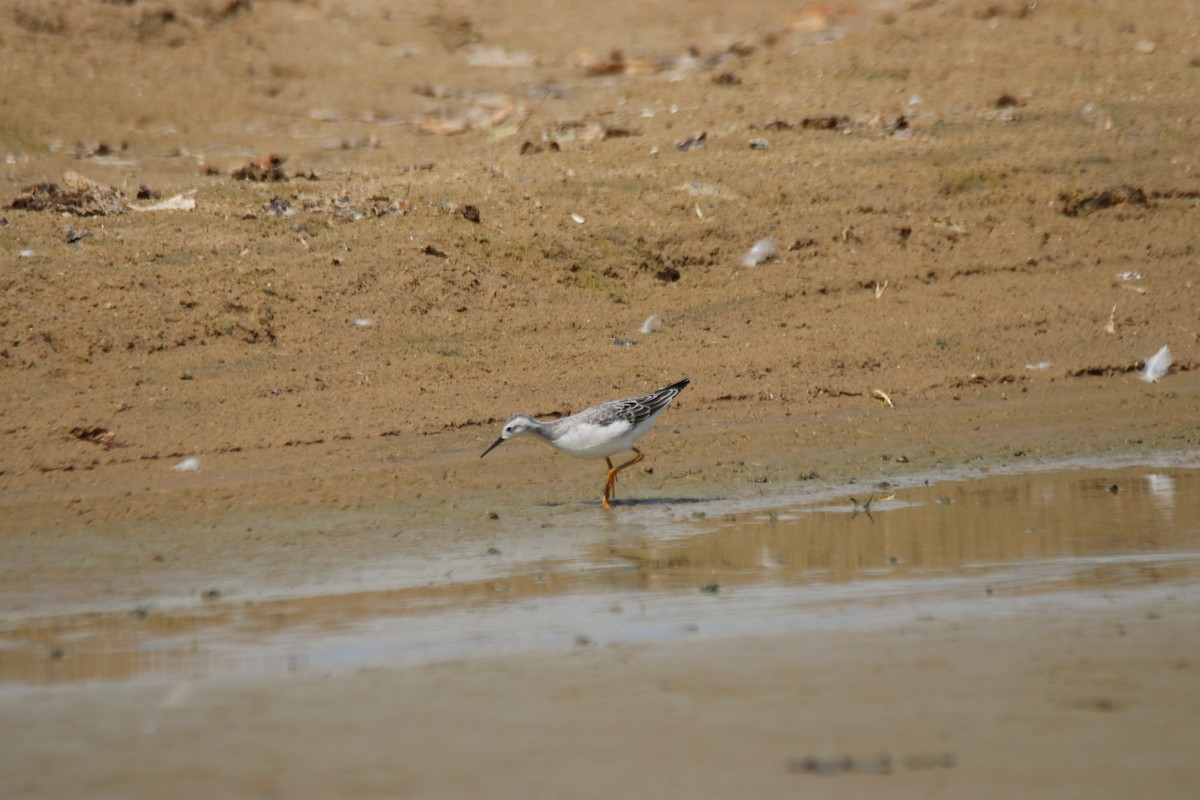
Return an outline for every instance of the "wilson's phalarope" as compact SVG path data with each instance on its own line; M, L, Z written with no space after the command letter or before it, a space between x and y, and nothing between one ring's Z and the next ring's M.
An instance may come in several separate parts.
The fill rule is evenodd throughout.
M610 401L589 408L565 418L548 421L539 421L525 414L514 415L506 422L498 439L481 454L481 458L508 439L524 435L531 435L570 455L585 459L604 458L609 468L601 501L603 508L611 508L610 500L615 499L615 483L619 472L643 460L645 455L634 444L652 427L657 418L683 389L688 386L690 379L685 379L644 396ZM610 456L630 450L636 457L617 466L613 465Z

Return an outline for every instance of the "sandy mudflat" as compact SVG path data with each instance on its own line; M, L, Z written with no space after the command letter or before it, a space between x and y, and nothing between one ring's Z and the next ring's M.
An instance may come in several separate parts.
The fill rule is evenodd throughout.
M0 3L0 620L3 636L98 613L159 614L367 589L452 586L568 555L594 532L651 537L712 501L766 507L821 486L870 485L987 466L1022 469L1082 457L1123 462L1198 451L1197 272L1200 21L1190 3L915 2L911 4L548 3L195 2ZM994 607L915 609L912 618L790 633L592 646L390 668L1 689L4 796L775 796L884 790L924 797L1194 797L1198 598L1187 580L1140 587L1098 585ZM622 505L606 516L596 506L603 470L519 441L478 459L509 413L557 414L687 377L694 381L644 442L648 461L621 481ZM1167 344L1175 365L1157 384L1138 380L1144 361ZM742 261L754 243L770 236L777 255L753 267Z
M5 694L3 790L6 797L252 797L411 796L434 797L791 796L1012 797L1191 797L1197 785L1196 676L1200 655L1195 629L1198 598L1194 586L1154 589L937 607L916 603L883 623L858 621L790 635L591 648L520 657L446 663L423 668L207 681L155 681Z

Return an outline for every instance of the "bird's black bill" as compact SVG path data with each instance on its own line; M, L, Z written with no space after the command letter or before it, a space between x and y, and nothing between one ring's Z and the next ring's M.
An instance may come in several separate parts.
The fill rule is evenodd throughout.
M506 440L503 437L499 438L491 445L481 454L481 458L485 456L492 450Z

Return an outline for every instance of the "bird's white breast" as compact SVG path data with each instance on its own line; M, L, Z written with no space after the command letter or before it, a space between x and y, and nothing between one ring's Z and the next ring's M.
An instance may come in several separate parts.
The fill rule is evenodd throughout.
M628 421L619 420L606 425L598 425L591 423L578 423L571 426L552 443L554 447L575 457L587 459L596 459L608 457L618 453L630 451L636 439L633 427Z

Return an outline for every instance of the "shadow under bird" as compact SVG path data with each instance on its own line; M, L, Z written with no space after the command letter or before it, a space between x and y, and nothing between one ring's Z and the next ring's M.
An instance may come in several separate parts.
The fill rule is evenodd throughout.
M481 458L508 439L521 436L530 435L569 455L584 459L606 459L608 471L601 500L603 508L611 508L611 500L615 499L615 487L617 476L621 471L642 461L645 456L635 445L638 439L648 432L658 417L681 391L688 386L690 379L685 378L673 384L643 396L606 402L561 419L540 421L525 414L515 414L504 424L500 437L481 454ZM635 457L615 467L610 459L614 454L632 451Z

